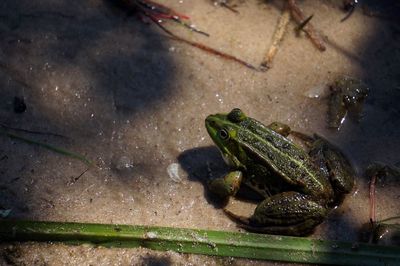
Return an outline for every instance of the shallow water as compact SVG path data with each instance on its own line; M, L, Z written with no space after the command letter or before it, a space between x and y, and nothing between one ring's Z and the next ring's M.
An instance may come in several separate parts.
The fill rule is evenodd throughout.
M258 72L167 38L157 27L143 23L141 19L105 1L98 0L82 1L5 1L0 2L0 122L13 127L56 133L65 136L31 135L26 136L80 153L95 161L99 168L87 171L83 162L62 156L41 148L0 137L0 209L12 209L10 217L45 220L153 225L228 230L239 230L210 199L203 185L205 179L222 174L227 169L204 129L204 119L209 113L224 112L238 106L250 116L268 124L273 121L285 122L296 130L308 133L318 132L334 142L351 158L359 173L355 192L318 227L313 237L352 241L356 239L360 225L368 221L368 180L362 177L363 169L374 160L393 165L399 164L400 109L397 102L400 98L399 24L397 20L367 16L359 9L344 23L339 22L344 15L340 8L341 1L303 1L299 3L305 14L314 14L312 22L327 42L327 51L319 52L305 36L296 37L292 21L269 72ZM196 26L210 34L209 38L189 32L179 26L168 23L168 28L190 40L197 40L258 66L268 48L279 17L281 2L251 0L238 4L239 15L214 5L210 1L168 0L162 2L189 16ZM23 244L19 245L3 245L1 249L15 263L60 265L119 264L240 264L253 262L234 259L218 259L200 256L156 252L143 249L123 250L43 244ZM358 124L347 119L339 132L326 129L327 100L306 97L312 89L325 86L342 74L360 78L372 89L365 105L364 116ZM378 219L398 215L398 181L386 186L377 185ZM28 109L22 114L13 113L12 103L15 96L24 98ZM166 170L174 163L179 164L177 177ZM371 11L387 12L371 4Z

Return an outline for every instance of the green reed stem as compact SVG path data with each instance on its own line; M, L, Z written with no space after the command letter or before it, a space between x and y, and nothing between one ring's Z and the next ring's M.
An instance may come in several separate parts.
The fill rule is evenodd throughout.
M59 222L52 222L0 220L0 242L9 241L55 241L71 244L92 244L98 246L126 248L144 247L150 249L166 251L170 250L183 253L191 253L218 256L225 256L277 261L305 263L344 265L400 265L400 247L371 245L370 244L330 241L307 238L269 235L261 234L178 228L101 224L94 224Z

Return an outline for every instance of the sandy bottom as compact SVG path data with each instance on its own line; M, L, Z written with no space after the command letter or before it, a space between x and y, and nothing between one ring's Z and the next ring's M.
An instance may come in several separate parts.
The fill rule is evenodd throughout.
M366 16L360 7L346 22L340 22L344 15L340 1L298 1L306 15L314 14L312 22L326 41L326 52L319 52L305 35L295 36L295 23L291 22L270 71L258 72L167 38L160 30L104 0L74 1L27 1L2 0L0 6L0 122L11 127L58 134L63 136L17 133L24 136L83 154L99 166L80 175L88 168L83 162L2 136L0 140L0 210L11 210L9 217L42 220L152 225L238 231L237 225L228 219L213 201L204 185L205 180L224 174L227 168L204 128L204 118L211 113L226 112L238 106L249 115L267 124L276 121L287 123L296 130L308 133L318 132L340 147L357 167L356 188L316 231L313 238L356 241L362 224L368 222L368 179L363 176L365 167L375 161L399 166L400 132L400 56L399 23L389 16L398 3L388 8L369 4L368 10L383 17ZM170 22L166 24L169 29L188 39L201 42L258 66L267 51L281 12L281 1L239 1L238 14L214 5L212 1L166 0L165 4L189 16L196 26L210 34L208 38L188 31ZM4 244L0 246L0 264L35 265L127 265L131 264L156 265L182 264L187 265L243 265L255 262L229 258L223 259L141 249L127 250L29 243L25 244ZM347 119L339 132L326 127L327 100L323 97L313 98L309 95L323 95L328 85L341 75L353 76L362 80L371 88L362 119L357 123ZM377 185L378 219L399 215L399 181L382 179ZM27 107L24 113L15 113L13 109L14 97L24 98ZM178 176L169 175L167 168L178 166Z

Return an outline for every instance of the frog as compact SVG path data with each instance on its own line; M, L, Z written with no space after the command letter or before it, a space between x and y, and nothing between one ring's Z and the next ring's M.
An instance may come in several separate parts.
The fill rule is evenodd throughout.
M353 189L355 172L350 162L340 150L321 136L315 134L311 136L292 130L289 126L283 123L276 122L266 125L253 118L249 117L239 108L234 108L228 113L220 113L209 115L205 120L205 126L209 135L220 151L224 160L232 169L224 176L212 179L208 183L209 190L219 198L228 199L234 196L244 187L249 191L259 196L254 213L249 217L240 216L224 208L224 212L241 227L249 231L261 233L298 236L308 235L312 233L316 227L324 221L331 210L341 203L345 195ZM289 139L289 134L304 141L304 147Z

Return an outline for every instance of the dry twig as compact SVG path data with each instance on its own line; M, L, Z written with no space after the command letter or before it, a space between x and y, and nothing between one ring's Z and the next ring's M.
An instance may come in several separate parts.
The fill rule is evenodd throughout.
M311 23L307 23L303 29L309 37L313 44L321 51L325 51L326 49L325 45L323 41ZM302 25L307 18L306 18L301 10L297 5L296 1L294 0L288 0L287 2L293 18L299 25Z
M290 15L289 8L285 7L282 13L280 18L275 32L272 39L272 43L260 66L260 69L267 70L271 67L273 59L275 56L278 50L279 45L283 38L287 28L287 26L290 20Z

